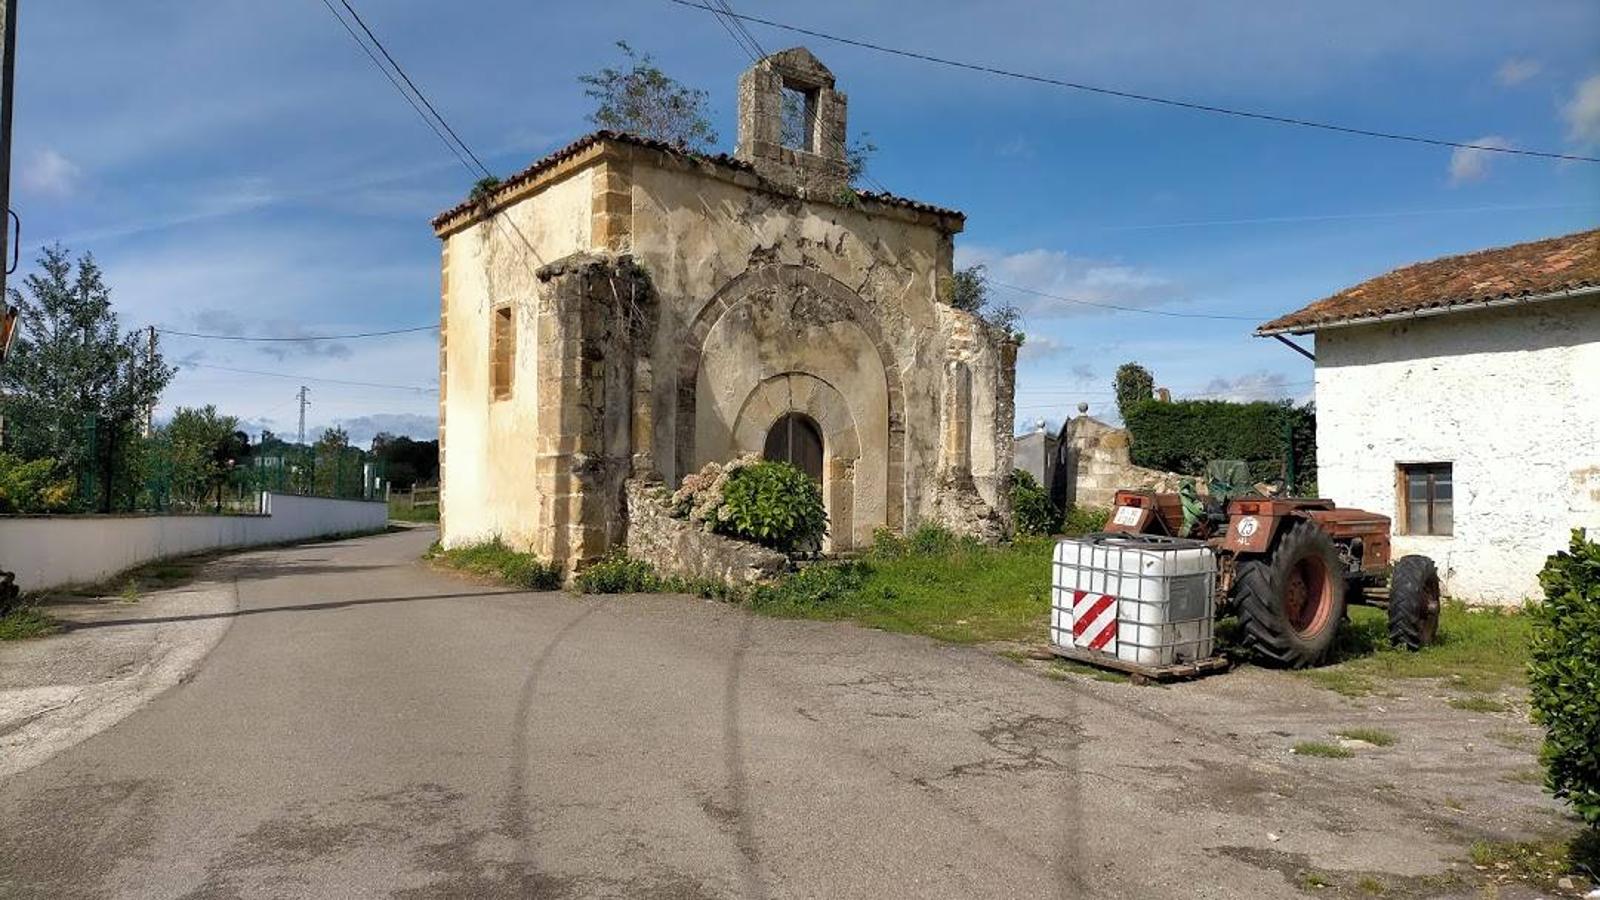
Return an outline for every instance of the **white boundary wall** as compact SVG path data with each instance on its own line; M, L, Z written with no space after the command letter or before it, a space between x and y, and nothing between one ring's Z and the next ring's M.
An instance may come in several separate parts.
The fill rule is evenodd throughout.
M109 515L0 517L0 568L16 572L18 586L25 591L96 582L124 570L153 560L224 548L249 547L346 533L379 531L387 525L387 503L333 499L274 493L262 494L262 515Z

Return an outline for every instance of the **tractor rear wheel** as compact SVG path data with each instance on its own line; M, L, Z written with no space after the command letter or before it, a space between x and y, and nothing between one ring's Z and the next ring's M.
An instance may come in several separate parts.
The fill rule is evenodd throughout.
M1391 577L1388 611L1389 640L1397 647L1415 651L1433 642L1436 636L1440 611L1441 595L1440 584L1435 564L1428 556L1409 555L1402 558L1395 564Z
M1268 558L1241 560L1235 569L1234 594L1244 645L1266 664L1299 669L1319 662L1326 656L1345 613L1345 581L1337 551L1329 535L1311 521L1295 520L1285 529Z

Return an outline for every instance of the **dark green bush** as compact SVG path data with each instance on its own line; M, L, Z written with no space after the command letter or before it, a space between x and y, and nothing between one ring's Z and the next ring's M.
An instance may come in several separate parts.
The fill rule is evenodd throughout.
M1061 526L1062 515L1060 510L1051 499L1047 490L1040 485L1030 472L1016 468L1013 473L1010 489L1016 532L1025 535L1046 535L1055 534Z
M1589 826L1600 829L1600 544L1586 539L1584 532L1574 530L1569 550L1550 556L1539 578L1546 594L1543 603L1531 609L1535 622L1530 649L1529 684L1534 719L1547 730L1541 755L1547 770L1546 786L1557 798L1566 800Z
M642 560L637 560L620 553L614 553L589 566L576 576L575 583L580 592L590 594L649 593L662 591L664 583L651 564Z
M1150 468L1199 476L1211 460L1238 459L1246 462L1255 481L1269 481L1281 478L1292 446L1297 492L1316 484L1315 412L1311 406L1295 407L1287 401L1240 403L1212 400L1150 401L1137 402L1124 412L1124 420L1130 434L1132 463Z
M751 605L758 608L771 609L799 609L829 605L844 600L863 586L869 573L867 566L857 562L811 564L772 584L756 586L750 594Z
M786 462L762 461L737 469L727 480L720 509L713 527L716 532L742 539L749 540L787 552L817 547L828 526L820 486L801 470Z

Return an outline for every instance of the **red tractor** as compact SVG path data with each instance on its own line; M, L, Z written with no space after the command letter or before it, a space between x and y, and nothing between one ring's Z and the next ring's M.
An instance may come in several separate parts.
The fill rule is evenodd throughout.
M1413 651L1435 639L1440 609L1440 583L1434 562L1426 556L1409 555L1390 566L1390 518L1358 509L1338 509L1331 500L1240 496L1210 504L1197 514L1193 504L1186 516L1183 497L1176 493L1118 491L1107 531L1195 538L1205 541L1217 556L1216 615L1237 614L1245 646L1268 664L1296 668L1314 665L1326 657L1349 602L1387 606L1390 641Z

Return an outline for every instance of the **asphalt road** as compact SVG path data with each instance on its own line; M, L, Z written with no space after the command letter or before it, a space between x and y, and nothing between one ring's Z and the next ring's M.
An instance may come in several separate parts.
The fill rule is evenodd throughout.
M1285 769L1258 761L1248 737L1204 729L1137 700L1170 692L1047 679L987 652L840 625L762 619L726 604L675 597L582 597L514 592L431 571L416 561L434 534L423 531L241 555L226 562L239 594L229 630L193 676L110 729L0 784L0 897L1077 897L1295 897L1295 865L1311 862L1411 876L1440 866L1426 814L1387 808L1394 831L1336 837L1353 801L1339 783L1283 788Z

